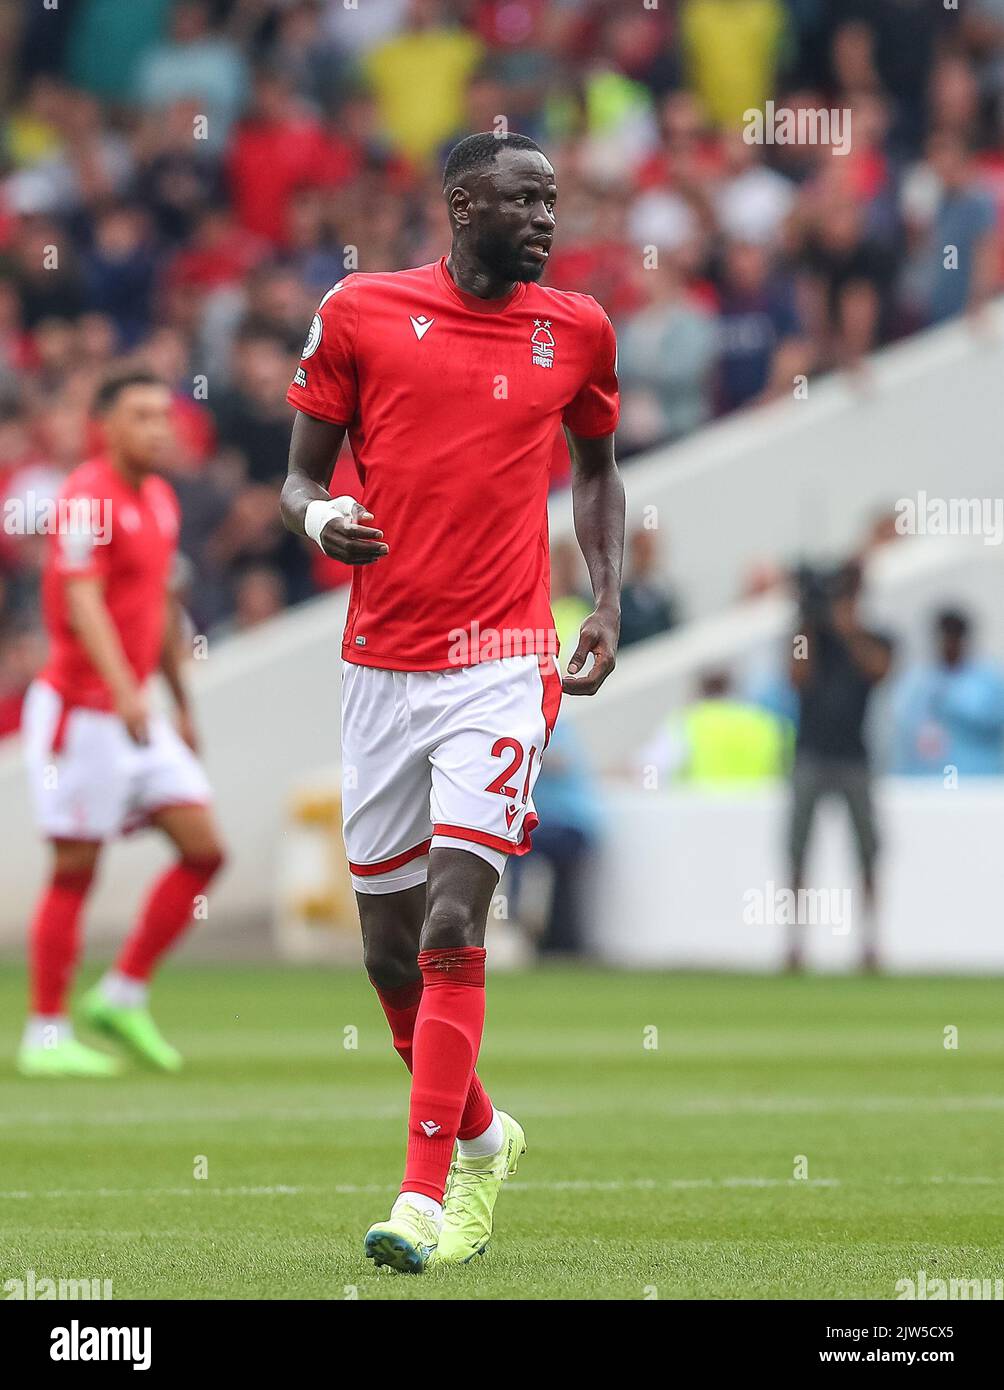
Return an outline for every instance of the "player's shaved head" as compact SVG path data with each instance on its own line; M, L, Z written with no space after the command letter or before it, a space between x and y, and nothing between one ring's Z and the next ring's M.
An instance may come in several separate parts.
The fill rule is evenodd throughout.
M489 132L468 137L453 148L444 169L444 192L448 205L453 235L453 245L449 264L465 283L484 286L484 297L501 294L515 283L538 281L545 270L555 224L554 209L557 193L554 170L537 144L527 137L515 134L497 136Z
M467 137L457 143L449 153L444 169L444 191L448 197L451 188L464 183L470 174L485 170L496 163L501 150L530 150L542 154L539 146L530 138L517 133L495 135L491 132L480 132Z

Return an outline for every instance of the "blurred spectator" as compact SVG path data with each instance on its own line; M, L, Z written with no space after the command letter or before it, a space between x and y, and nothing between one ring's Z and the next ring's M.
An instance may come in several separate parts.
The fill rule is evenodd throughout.
M627 563L621 598L621 624L620 645L624 647L669 630L678 620L676 601L663 578L665 571L664 560L659 554L657 531L641 526L632 532L628 541Z
M21 320L28 330L36 329L43 320L53 320L67 323L77 317L84 309L84 294L80 271L79 258L72 243L67 245L59 225L44 218L32 216L24 218L9 247L15 281L21 304Z
M190 373L187 342L183 334L173 327L165 326L154 330L144 343L141 355L145 365L173 390L172 418L175 446L172 456L172 469L184 471L190 468L199 468L206 462L216 445L216 429L213 417L205 405L193 398L194 377Z
M363 54L398 32L404 23L411 0L366 0L365 4L352 8L337 4L327 4L323 25L338 49L353 55Z
M906 295L923 325L941 322L966 310L977 310L985 303L995 285L1000 256L994 202L988 190L979 183L964 137L944 130L930 137L927 163L914 169L904 188L904 204L911 240L911 252L906 271Z
M119 101L133 89L137 70L144 57L163 39L167 31L173 0L145 0L141 3L123 4L118 0L78 0L72 7L71 26L66 54L69 74L73 82L109 101ZM45 18L51 24L52 13L50 9Z
M256 76L251 110L237 127L226 162L235 211L242 227L274 244L285 244L288 239L288 207L295 192L318 182L325 169L327 148L322 125L295 93L288 78L272 70L260 70Z
M657 265L637 275L646 295L646 306L627 320L618 342L618 373L622 394L621 437L625 453L690 434L711 416L712 371L716 353L716 334L713 316L691 299L678 266L670 255L662 255Z
M638 259L630 244L631 239L641 240L635 233L629 238L625 224L626 212L623 197L615 192L603 191L573 180L568 193L567 206L569 233L553 253L549 279L561 286L573 284L597 298L615 319L636 311L642 298L637 281Z
M769 258L760 244L737 240L729 243L725 253L723 284L719 299L718 348L718 409L725 412L750 403L792 394L796 374L807 373L810 366L810 347L804 335L791 282L777 277L771 278Z
M559 719L548 743L547 754L534 787L533 802L541 823L533 828L531 853L527 858L532 865L545 861L551 876L546 923L538 944L541 954L579 954L584 950L582 906L587 886L587 864L596 847L600 822L600 809L586 755L571 723ZM518 917L526 861L511 855L506 878L511 913Z
M722 141L737 139L747 149L740 132L720 133L710 127L700 102L691 91L674 89L663 98L658 115L660 142L637 171L637 183L643 197L635 200L635 206L644 205L645 190L667 191L676 198L689 203L696 217L708 217L711 212L712 192L716 182L725 172L726 159L722 147ZM707 222L705 230L714 231L713 222Z
M293 0L276 15L275 41L271 61L275 71L284 74L294 88L320 112L327 109L345 76L346 60L324 25L324 12L327 7L319 0Z
M288 348L269 326L252 323L241 330L235 344L233 388L223 393L214 393L212 403L221 445L238 449L246 463L248 478L254 482L281 482L285 475L292 413L285 402L284 388L293 371Z
M149 49L141 61L134 85L136 99L144 106L156 110L166 109L181 98L193 98L198 104L197 115L206 117L205 142L213 151L222 150L247 97L247 76L245 60L237 45L212 27L210 7L206 0L176 0L170 14L170 36Z
M933 624L933 660L904 672L895 692L895 746L891 771L901 774L946 777L952 769L959 776L1004 776L1004 673L996 663L971 655L971 622L963 612L948 608L938 613Z
M300 282L311 290L318 300L346 271L344 248L338 238L328 201L320 189L299 189L291 198L287 207L286 228L288 236L290 268Z
M82 268L84 298L89 308L110 318L117 331L118 347L130 350L142 337L149 325L157 262L145 212L135 206L115 205L104 210L97 220L92 247L85 255Z
M856 915L862 929L862 964L871 970L878 966L875 873L878 842L872 798L872 776L864 732L867 709L874 689L886 676L891 665L892 643L885 635L863 627L857 614L862 580L860 567L852 561L833 575L805 570L799 576L799 630L793 641L790 677L798 697L798 721L793 768L789 831L791 887L796 894L806 886L805 865L816 808L821 799L839 795L847 804L856 843L863 887L865 912ZM793 924L789 930L788 967L794 970L802 968L803 952L799 927Z
M830 170L805 210L807 230L802 253L811 321L823 365L855 366L874 348L887 321L888 299L893 286L894 263L888 250L868 229L863 205L848 196L847 175Z
M721 788L744 783L757 783L781 777L788 766L792 726L772 713L734 696L731 677L724 671L714 671L702 676L697 700L667 719L654 738L641 750L640 763L645 772L654 768L661 787L675 780L700 788Z
M831 8L840 12L841 23L856 20L868 26L874 37L874 60L883 87L895 104L896 116L893 133L897 147L906 150L916 150L927 126L925 104L930 75L940 38L958 18L951 8L924 0L841 0Z
M842 100L853 102L864 93L877 93L883 88L877 62L876 44L877 38L876 32L864 19L852 18L839 24L833 33L829 57L831 74L835 93Z
M712 120L727 129L741 122L746 109L761 108L775 90L775 77L780 59L786 21L785 7L780 0L682 0L679 13L684 58L695 88Z
M11 176L5 190L11 204L21 215L73 215L88 207L118 197L126 191L135 162L125 134L111 126L99 102L89 94L52 83L50 90L45 137L49 147ZM77 232L85 230L85 223L78 224Z
M466 87L484 51L480 40L469 30L453 22L444 0L410 0L401 31L379 43L367 56L363 69L375 92L384 131L395 146L416 161L425 161L461 125Z
M723 137L724 167L714 200L717 219L722 233L735 241L754 244L763 249L765 261L782 237L785 222L795 201L795 189L788 179L764 163L757 147L745 140L738 129Z
M165 245L175 244L189 239L204 209L220 201L223 183L220 167L202 142L193 139L193 106L186 102L178 102L153 116L146 117L138 126L133 147L136 160L135 183L135 200L146 209Z
M284 577L279 571L269 565L250 565L241 572L235 586L233 615L230 619L214 628L212 635L216 637L248 631L278 615L286 605L286 589Z

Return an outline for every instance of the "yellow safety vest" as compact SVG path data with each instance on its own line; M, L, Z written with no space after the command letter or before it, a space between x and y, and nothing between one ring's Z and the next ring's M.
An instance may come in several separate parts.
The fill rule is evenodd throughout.
M756 706L724 699L714 698L698 702L683 713L682 722L690 757L682 776L691 783L747 782L775 778L784 774L788 764L793 732L789 723Z

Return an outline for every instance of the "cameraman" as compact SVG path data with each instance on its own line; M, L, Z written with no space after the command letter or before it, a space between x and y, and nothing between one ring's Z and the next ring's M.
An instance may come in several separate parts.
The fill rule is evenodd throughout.
M862 628L857 613L862 580L860 565L852 560L830 575L804 569L798 572L800 596L800 631L794 642L790 676L798 698L799 716L793 768L789 839L792 885L796 893L804 887L805 858L816 807L822 797L839 794L846 802L854 833L863 883L865 914L862 936L862 967L874 971L878 965L875 918L875 864L877 845L870 770L863 729L871 692L890 670L893 644L884 635ZM803 946L799 925L789 928L788 969L800 970L803 963Z

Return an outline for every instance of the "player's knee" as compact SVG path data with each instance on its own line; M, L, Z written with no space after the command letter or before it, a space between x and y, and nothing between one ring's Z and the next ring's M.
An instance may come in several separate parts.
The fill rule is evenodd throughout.
M90 880L95 873L99 852L99 845L87 842L64 841L55 843L52 864L52 876L54 881L73 879Z
M484 919L480 920L472 903L445 893L441 893L433 897L430 902L422 935L422 949L430 950L480 945L484 927Z
M184 849L181 857L190 865L200 865L210 873L218 874L227 861L227 848L217 835L211 835Z
M220 842L215 840L202 844L183 854L182 862L201 875L207 883L217 875L226 863L226 850Z
M364 939L363 955L366 972L373 984L380 990L393 990L411 983L420 978L417 966L417 954L413 944L409 950L404 948L403 943L392 940L380 940Z

